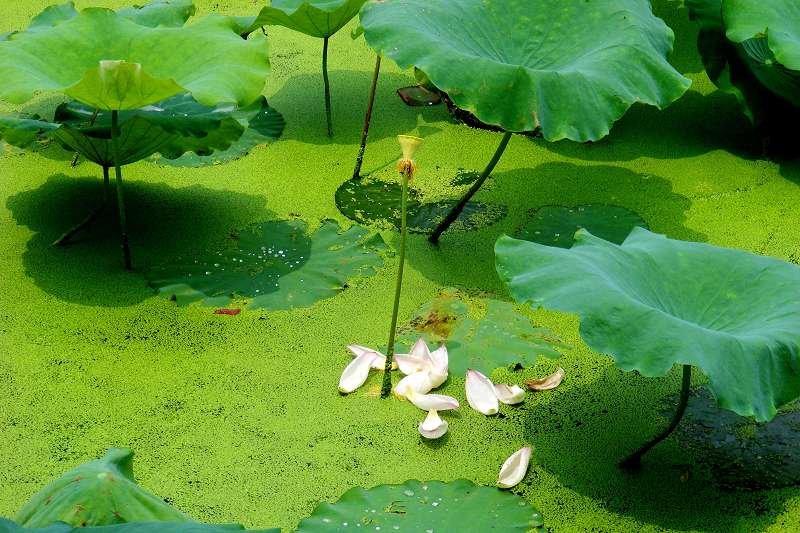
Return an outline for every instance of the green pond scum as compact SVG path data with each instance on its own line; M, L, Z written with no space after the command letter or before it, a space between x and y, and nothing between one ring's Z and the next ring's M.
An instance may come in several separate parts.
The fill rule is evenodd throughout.
M239 315L219 314L205 305L180 306L156 294L145 273L168 260L214 249L244 228L270 221L303 219L310 235L332 219L344 230L355 224L337 209L336 191L352 177L375 59L363 38L351 39L357 19L330 37L327 61L335 136L327 136L319 39L281 26L268 26L271 69L263 95L287 122L281 139L233 161L194 168L138 162L125 167L127 219L135 271L122 269L116 210L108 209L65 248L50 244L104 199L101 169L50 145L28 153L6 146L0 158L0 516L11 518L47 484L78 465L103 457L108 448L130 448L136 452L136 482L145 490L203 524L239 523L250 529L294 531L321 504L370 496L353 488L404 484L408 480L461 480L493 487L503 460L525 445L535 447L528 476L511 491L541 513L548 531L614 531L790 532L800 530L800 488L794 483L750 481L739 487L718 468L748 468L754 461L707 453L691 424L648 452L640 473L622 472L616 463L663 427L682 380L677 365L667 378L648 378L617 369L610 357L594 352L581 340L577 316L545 310L519 311L559 339L561 358L539 357L533 367L495 369L490 376L497 383L523 384L563 367L567 378L555 391L529 392L522 405L500 405L500 416L486 417L466 406L463 374L454 373L438 392L458 398L463 408L444 414L451 431L437 441L425 441L416 430L425 414L405 401L379 399L382 374L373 371L363 387L346 397L336 391L341 370L352 360L345 345L385 346L398 257L384 252L369 275L349 277L336 295L286 310L244 309ZM707 76L696 45L698 29L679 0L653 0L653 11L676 32L671 64L693 84L683 96L665 110L635 104L604 139L586 144L515 136L474 201L503 208L503 218L444 233L437 249L421 234L410 233L398 322L405 324L449 286L510 302L510 298L495 270L494 241L528 224L532 212L545 206L612 205L637 214L651 231L673 238L735 248L800 264L800 160L767 157L735 97L717 89ZM398 133L424 137L412 186L427 203L460 198L469 186L457 177L484 169L503 135L455 123L444 106L407 107L394 91L415 84L414 75L385 60L382 67L362 173L381 181L397 180ZM0 33L22 29L52 0L15 0L0 4ZM780 430L748 429L734 421L712 430L715 440L748 442L762 433L779 440L795 428L787 414ZM248 0L196 0L197 14L256 15L265 3ZM20 109L36 113L61 103L44 95ZM386 226L376 228L387 245L397 249L400 234ZM131 1L85 0L77 5L120 8ZM691 385L696 392L707 380L695 370ZM699 414L705 409L700 399L689 407Z

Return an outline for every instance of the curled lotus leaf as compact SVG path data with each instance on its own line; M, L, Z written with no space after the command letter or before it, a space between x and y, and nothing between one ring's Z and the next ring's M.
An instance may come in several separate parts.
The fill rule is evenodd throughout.
M774 56L775 60L791 70L800 71L800 4L794 0L722 0L722 10L727 38L734 42L740 43L757 38L766 38L770 50Z
M392 1L371 0L363 6L360 17L368 45L403 68L417 67L460 108L473 114L481 122L514 132L534 131L539 127L546 140L571 139L577 141L597 140L608 134L613 124L636 102L663 108L679 98L691 84L666 61L673 44L673 32L652 13L649 2L641 0L502 0L490 2L483 0L414 0Z
M532 505L519 496L493 487L479 486L468 480L459 479L450 482L434 481L423 482L412 480L396 485L381 485L369 489L355 488L348 491L335 503L321 503L310 516L300 523L296 533L325 533L364 529L369 531L446 532L467 531L484 532L501 530L505 533L539 533L545 531L542 516Z
M127 449L110 449L104 457L76 467L50 483L26 503L14 518L16 522L26 528L44 527L59 522L75 526L91 526L144 521L191 521L191 518L167 504L161 499L149 493L136 484L133 477L133 453Z
M666 375L675 364L697 366L709 378L709 387L721 407L763 422L773 418L779 407L800 397L800 268L781 260L705 244L673 240L637 226L620 246L580 230L571 249L552 247L503 236L496 243L497 269L516 301L580 315L580 335L593 350L612 356L621 369L653 377Z
M209 106L224 102L243 106L251 104L260 96L269 67L265 37L261 34L245 40L238 35L236 20L214 14L203 18L193 24L179 28L161 27L153 28L141 25L111 10L100 8L87 8L78 14L51 27L46 31L23 31L0 43L0 99L20 105L40 92L61 92L92 107L105 110L123 110L139 108L188 91L197 101Z
M269 5L263 8L247 32L250 32L259 27L269 25L280 25L306 34L314 37L325 38L334 34L357 15L366 0L271 0Z
M131 6L117 10L117 14L140 25L150 27L181 27L197 11L192 0L155 0L147 4ZM61 23L68 21L78 16L78 12L73 1L69 1L62 4L48 6L38 15L33 18L26 31L30 32L39 31L46 31Z

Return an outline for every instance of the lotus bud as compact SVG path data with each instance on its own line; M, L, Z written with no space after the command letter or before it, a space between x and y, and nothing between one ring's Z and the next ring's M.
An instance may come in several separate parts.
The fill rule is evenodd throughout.
M417 169L416 168L413 158L416 151L422 142L422 139L417 137L405 135L400 135L397 137L402 151L402 158L398 163L398 171L402 174L408 174L410 180Z
M439 411L446 410L455 409L459 407L459 402L454 398L448 396L437 394L420 394L410 389L407 396L408 400L412 402L416 406L421 409L427 411L435 410Z
M467 371L465 385L467 401L472 408L486 415L493 415L499 412L499 405L494 386L488 378L480 372L471 369Z
M531 447L524 447L513 454L505 461L500 470L497 486L501 488L511 488L520 483L527 473L531 457L533 451Z
M394 392L397 397L402 398L408 398L411 391L421 394L426 394L432 390L434 386L427 371L413 373L403 378L395 387Z
M525 391L517 385L510 386L506 384L495 384L494 386L496 395L499 401L508 405L514 405L523 402L525 398Z
M419 432L424 438L433 440L441 437L448 432L449 423L439 417L438 413L435 409L430 411L424 421L419 424Z
M369 374L369 372L376 358L375 352L366 352L354 358L352 362L346 367L341 376L338 388L340 392L345 394L353 392L364 384Z

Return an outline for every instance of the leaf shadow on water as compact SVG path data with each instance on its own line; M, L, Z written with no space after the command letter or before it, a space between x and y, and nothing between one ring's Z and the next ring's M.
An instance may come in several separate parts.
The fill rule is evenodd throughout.
M26 272L41 289L65 301L96 306L119 307L132 305L156 296L140 273L155 263L177 254L190 252L217 243L231 232L256 220L272 219L274 215L265 208L266 199L261 196L195 186L176 188L160 183L128 181L125 187L128 222L134 268L134 273L125 271L122 265L115 192L112 187L110 203L88 230L78 234L69 246L57 247L50 245L65 231L82 220L91 210L100 205L102 197L102 179L97 177L75 178L57 174L52 176L39 188L19 193L8 198L6 205L17 223L28 227L35 232L27 244L22 259Z
M582 382L573 386L566 385L542 397L542 402L527 411L525 438L535 446L537 467L555 475L560 484L596 501L608 511L662 528L718 532L743 531L762 531L783 513L786 500L796 495L796 490L782 489L756 491L726 490L716 483L701 454L692 453L679 446L674 435L651 450L645 457L641 471L631 473L620 471L617 462L667 425L668 419L657 414L664 413L664 402L673 398L680 387L680 369L675 367L667 378L645 378L632 372L623 372L610 365L598 364L597 378L589 382L577 372L568 371L568 376Z
M438 249L419 238L412 239L408 260L412 266L430 280L444 286L466 286L492 291L503 291L495 271L494 243L501 234L512 234L529 220L530 213L543 206L552 205L574 206L589 204L609 204L624 207L640 215L654 232L663 233L673 238L694 241L707 241L706 235L684 226L692 203L689 199L673 191L671 182L656 175L637 173L624 168L610 165L581 166L562 162L551 162L534 167L495 173L474 199L508 206L508 216L497 224L474 231L454 231L445 233Z
M364 71L337 70L330 73L334 137L330 138L326 134L322 76L313 74L299 74L288 78L277 92L267 99L283 115L288 123L282 138L318 145L336 144L341 145L354 145L354 162L361 136L368 99L372 73ZM413 77L408 75L382 72L379 79L368 142L373 142L411 132L418 126L418 115L422 114L423 110L406 106L396 94L397 89L414 83ZM445 107L424 108L426 121L450 119ZM438 132L438 128L423 126L426 131L418 133L428 136Z

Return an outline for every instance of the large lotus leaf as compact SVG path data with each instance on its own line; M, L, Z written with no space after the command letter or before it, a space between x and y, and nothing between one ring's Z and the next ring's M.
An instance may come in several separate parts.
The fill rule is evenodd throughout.
M399 183L369 178L357 178L346 181L336 190L335 197L336 205L342 214L359 223L399 229L401 225L401 214L400 210L402 189ZM415 233L431 233L441 221L453 208L457 201L453 200L425 201L422 194L415 189L410 188L407 199L407 222L409 231ZM506 216L507 208L501 205L470 201L466 205L452 229L472 230L491 225Z
M334 34L351 20L360 10L366 0L271 0L270 5L264 8L252 24L248 31L267 25L280 25L306 34L314 37L325 38Z
M387 248L381 238L355 225L342 233L337 222L328 220L310 236L306 235L307 225L300 220L263 222L244 229L220 250L179 257L170 263L155 267L147 274L151 285L163 296L173 299L181 306L200 301L205 305L218 306L226 305L235 297L251 298L250 308L281 309L309 306L319 300L334 296L346 287L348 280L373 273L384 262L380 253Z
M518 312L513 304L490 298L471 298L454 289L446 289L433 300L417 311L407 326L400 328L398 342L410 346L421 336L432 345L446 344L450 356L449 363L451 372L462 376L469 368L478 370L488 375L496 368L517 366L530 367L536 363L538 357L559 358L560 354L555 347L565 347L549 329L532 326L530 318Z
M135 483L133 476L133 453L127 449L110 449L104 457L79 466L53 481L27 502L15 517L15 521L26 528L45 527L57 522L63 522L73 526L105 525L141 521L190 521L190 518L167 504L161 499L145 491Z
M527 223L516 232L513 237L547 245L570 248L574 241L574 235L578 229L583 228L596 236L620 245L635 226L647 227L645 221L636 213L620 206L601 204L588 204L572 207L550 205L542 207L534 212Z
M697 366L709 377L710 388L722 407L760 421L774 418L778 407L800 397L800 268L783 261L705 244L673 240L637 227L622 245L616 245L579 230L574 247L567 250L501 236L496 245L497 270L516 300L580 315L580 334L593 350L611 355L622 370L637 370L646 376L664 376L676 363Z
M229 524L211 525L189 522L180 523L164 522L139 522L89 527L73 527L63 523L40 528L24 528L12 521L0 518L0 533L224 533L232 531L244 531L243 526L236 524ZM280 533L280 529L253 530L247 530L255 533Z
M601 139L634 102L664 107L680 97L691 83L669 64L666 58L672 49L673 32L653 14L647 0L496 0L412 0L392 1L370 0L361 11L360 17L368 44L380 54L390 57L402 68L417 67L426 73L435 86L447 93L458 107L473 114L482 122L516 132L532 131L539 127L547 140L567 139L586 141Z
M213 14L191 25L180 28L151 28L140 25L110 10L99 8L88 8L72 19L63 22L46 31L20 32L0 44L0 99L21 105L36 93L46 91L61 91L90 106L101 109L135 109L180 93L191 92L196 100L210 106L223 102L247 105L256 100L262 91L269 66L265 36L258 35L245 41L237 33L235 20Z
M771 51L778 62L792 70L800 70L800 4L795 0L723 0L722 8L727 37L732 41L739 43L755 38L766 37Z
M368 531L421 533L430 532L486 532L521 533L545 531L541 514L520 496L494 488L479 486L470 481L461 479L449 482L410 480L398 485L381 485L370 489L354 488L348 491L334 504L322 503L314 511L311 516L300 523L296 533L315 533L349 531Z

